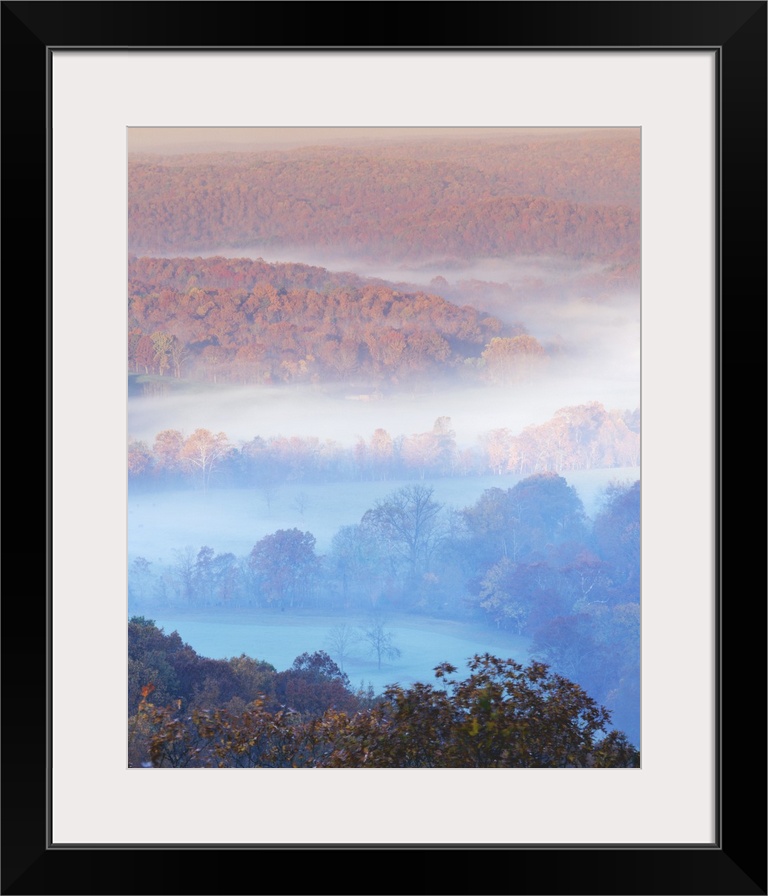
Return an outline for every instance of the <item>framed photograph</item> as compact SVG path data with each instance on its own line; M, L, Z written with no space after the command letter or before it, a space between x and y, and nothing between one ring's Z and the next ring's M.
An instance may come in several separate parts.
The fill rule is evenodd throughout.
M336 46L291 41L243 44L238 15L267 5L7 3L2 6L4 172L33 191L6 199L6 259L20 258L46 302L47 588L37 613L15 612L4 694L6 741L3 893L237 892L248 853L312 852L311 860L265 888L279 892L497 892L500 873L505 893L766 893L764 756L747 756L739 701L746 681L763 730L765 602L745 610L735 556L725 592L722 529L722 364L725 347L737 345L743 381L764 382L766 3L489 3L459 42ZM131 507L129 461L138 477L158 459L158 432L179 433L177 460L163 475L183 477L198 499L227 468L216 447L244 447L259 431L224 432L215 420L191 446L198 425L171 404L156 418L126 390L126 371L141 397L185 379L184 369L216 387L243 376L311 401L281 408L285 417L269 431L267 405L260 406L259 465L239 468L273 530L299 535L326 520L329 553L340 524L312 476L286 485L274 437L309 432L286 429L285 418L311 421L313 436L339 441L340 414L323 411L330 374L363 446L325 455L355 474L378 429L401 437L399 463L421 472L411 489L440 475L440 457L418 452L418 434L459 451L461 411L442 412L433 397L443 342L472 389L486 455L466 447L465 463L489 462L488 434L502 430L486 388L514 391L540 357L552 359L563 331L557 315L570 316L587 358L606 358L598 397L637 395L641 421L614 418L639 440L639 472L641 500L639 767L587 768L309 768L131 768L126 719L127 617L157 616L195 644L141 561L158 565L180 542L160 544L168 515L153 529L148 503ZM255 321L267 344L230 344L205 302L269 307L268 282L260 299L245 267L233 273L233 258L268 267L297 302L356 288L396 309L399 296L421 296L430 320L471 313L470 291L501 282L505 309L516 294L519 321L492 313L461 323L478 338L408 345L406 326L393 327L389 355L373 344L351 346L353 329L313 331L304 347L291 323L310 314L306 305ZM516 151L521 242L512 253L524 266L481 270L479 255L460 259L446 234L461 228L464 244L482 206L469 204L469 133L483 159ZM590 203L603 191L593 241L623 195L612 270L630 298L609 316L586 317L584 292L598 308L606 268L543 268L536 229L545 218L562 248L578 225L580 191L589 179ZM392 268L355 269L320 228L343 197L362 140L368 149L359 177L392 189L399 227L355 223L349 239L389 245ZM285 230L282 242L232 240L233 205L205 208L222 150L236 157L244 147L271 169L262 182L226 175L233 194L254 189L266 204L262 216ZM336 870L341 851L361 851L379 867L389 851L478 851L494 867L482 876L431 860L419 883L386 869L373 886ZM280 615L309 596L269 570L267 529L243 536L262 611ZM443 223L426 219L404 170L425 162L457 191ZM148 876L145 853L189 849L226 854L214 866L173 856L164 879ZM446 600L416 554L392 569L413 575L421 611ZM570 206L535 207L533 169L571 185ZM15 766L17 720L29 725L30 690L15 679L34 682L36 700L46 707ZM393 423L379 426L375 401L409 391L427 422L393 404ZM242 551L232 544L194 543L190 564L220 563ZM183 293L198 301L174 330L157 306L165 290L171 304ZM557 148L564 133L578 136L589 165L567 171ZM327 186L312 192L285 160L309 144L302 164ZM395 663L398 641L369 641L369 664ZM757 294L757 321L735 331L735 302ZM405 589L391 582L376 593L382 606L400 613ZM500 622L521 636L525 609L509 599ZM521 340L531 349L509 369L494 352ZM339 640L323 642L339 671L356 660ZM232 591L194 592L203 616L209 600L247 600ZM528 469L517 451L517 478L502 481L507 491L550 466ZM300 28L318 38L321 17L306 5ZM361 510L382 511L395 492L383 487ZM553 414L539 410L508 436L544 425ZM761 550L744 524L738 532L741 551ZM495 196L483 194L486 231L493 230ZM748 818L740 807L744 791L760 795ZM547 327L521 297L523 292L547 311ZM335 586L339 603L358 599L341 580ZM493 587L487 568L474 611ZM365 207L356 199L345 206L344 222ZM284 186L270 195L268 185L284 171ZM320 269L338 281L307 282ZM170 272L151 262L174 257ZM5 302L24 315L29 302ZM570 378L593 373L586 361Z

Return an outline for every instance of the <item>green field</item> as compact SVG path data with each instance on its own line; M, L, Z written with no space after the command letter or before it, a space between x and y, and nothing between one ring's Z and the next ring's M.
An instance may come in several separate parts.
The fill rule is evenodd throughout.
M314 613L286 613L244 609L231 611L175 611L151 617L168 633L175 631L201 655L213 658L227 658L243 654L272 663L278 671L288 668L300 653L324 650L333 655L328 640L330 630L344 622L355 630L366 623L363 616L322 615ZM406 615L391 615L386 622L386 629L393 635L393 643L401 652L400 658L383 661L380 671L363 641L354 645L343 665L353 689L371 684L378 693L388 684L395 683L407 686L417 681L436 682L432 671L440 662L452 662L462 673L466 671L465 661L474 654L488 652L525 663L529 660L527 638L491 629L479 624Z

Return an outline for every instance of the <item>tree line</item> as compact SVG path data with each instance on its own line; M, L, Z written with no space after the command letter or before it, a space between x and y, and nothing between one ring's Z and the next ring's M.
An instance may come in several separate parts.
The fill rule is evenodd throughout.
M548 422L530 425L517 434L505 427L484 432L472 447L459 448L450 417L438 417L429 431L394 436L383 428L376 428L369 438L359 437L352 447L314 436L257 437L234 445L225 433L199 428L188 435L171 428L158 433L151 444L143 440L130 440L127 450L129 484L134 488L246 487L261 490L268 499L281 484L308 482L374 481L482 475L529 475L542 472L556 472L638 466L640 455L640 411L607 410L599 401L560 409Z

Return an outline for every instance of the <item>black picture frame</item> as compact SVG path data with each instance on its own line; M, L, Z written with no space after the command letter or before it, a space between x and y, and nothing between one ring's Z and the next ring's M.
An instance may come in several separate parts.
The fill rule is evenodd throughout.
M765 495L745 434L754 439L755 391L765 385L766 281L766 2L551 2L547 0L446 6L362 4L347 8L370 39L353 47L366 50L419 49L714 49L718 59L718 286L717 429L717 716L718 724L716 833L712 846L519 846L457 847L453 845L210 847L193 844L56 848L50 838L50 781L55 771L50 750L51 560L50 479L52 382L46 365L46 432L44 436L46 483L46 582L39 592L30 571L40 565L39 537L14 520L9 537L7 569L21 563L26 580L16 601L16 574L10 576L3 608L2 894L234 893L370 893L693 894L766 894L765 684L766 594L754 570L764 568L764 530L740 509L741 526L732 514L724 542L722 507L743 506L723 501L724 474L737 452L723 452L723 420L741 435L742 490L752 498ZM2 146L5 313L11 371L35 324L46 331L46 359L50 359L50 221L47 176L50 171L50 54L54 48L73 47L86 49L267 47L271 49L344 48L331 6L300 4L301 14L292 16L283 3L2 2ZM747 408L723 415L723 361L727 359L732 383L739 363L741 395L749 395ZM29 419L29 384L12 377L4 395L14 418ZM84 773L97 743L83 744ZM22 469L39 480L41 472L24 458ZM173 852L157 863L154 851ZM16 459L8 465L16 479Z

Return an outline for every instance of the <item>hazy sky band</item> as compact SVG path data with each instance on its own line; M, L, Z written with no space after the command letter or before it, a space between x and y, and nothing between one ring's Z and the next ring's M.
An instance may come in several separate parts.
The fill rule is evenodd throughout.
M455 138L519 136L530 134L559 136L569 132L578 133L603 131L608 134L632 129L605 128L536 128L514 127L509 128L401 127L295 127L222 128L218 127L131 127L127 129L128 152L164 153L233 151L280 149L317 145L358 145L376 142Z

